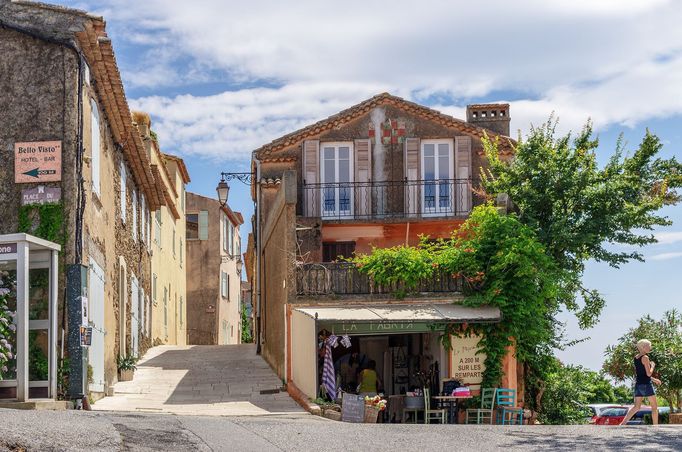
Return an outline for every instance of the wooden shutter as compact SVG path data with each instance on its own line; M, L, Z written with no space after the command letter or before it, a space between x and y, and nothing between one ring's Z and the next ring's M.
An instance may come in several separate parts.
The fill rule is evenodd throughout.
M407 183L405 190L405 213L408 215L417 215L420 210L420 187L417 181L421 180L420 169L420 142L419 138L406 138L405 143L405 176Z
M96 103L91 100L91 150L92 158L91 163L93 192L100 196L101 196L100 182L100 164L101 142L100 136L101 134L99 120L99 115Z
M123 160L120 165L120 200L121 218L124 223L126 222L126 209L127 205L126 196L126 191L127 177L125 163L124 165Z
M467 136L457 136L455 140L455 167L456 189L455 210L458 215L466 215L471 211L472 203L472 186L471 182L472 174L472 158L471 154L472 146L471 137Z
M305 184L319 184L319 140L306 140L303 145L303 178ZM309 217L315 217L319 216L319 212L321 199L321 190L317 187L304 189L305 197L305 215Z
M357 139L354 144L355 168L355 180L356 184L355 193L355 213L359 216L366 216L370 215L372 211L371 202L371 190L370 184L372 171L371 166L371 143L369 139Z
M199 240L208 240L208 211L200 211L198 217L199 229L198 234Z

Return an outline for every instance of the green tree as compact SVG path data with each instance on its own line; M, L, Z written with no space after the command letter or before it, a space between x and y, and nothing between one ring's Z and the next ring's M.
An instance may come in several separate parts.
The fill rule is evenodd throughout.
M634 251L620 251L607 244L619 244L641 246L656 242L654 235L637 232L671 224L670 220L657 214L661 206L678 202L680 198L675 189L682 185L682 166L674 158L665 160L657 157L662 145L657 137L647 132L637 150L626 156L622 140L619 140L614 153L603 168L599 167L596 156L598 141L593 135L592 125L588 123L574 139L569 135L557 138L555 131L556 122L551 118L543 126L532 129L526 140L518 139L513 160L503 160L499 155L496 141L484 140L484 146L490 169L481 170L483 188L488 195L508 194L518 208L520 221L531 228L559 267L566 270L557 302L577 315L581 328L594 326L605 303L604 298L595 290L583 286L582 277L586 262L591 259L617 267L633 259L643 261L641 253Z
M247 312L246 305L242 303L240 315L241 317L241 343L249 343L253 342L251 330L251 321L249 317Z
M637 326L628 330L619 340L617 344L609 346L606 351L606 359L603 365L603 370L618 381L632 381L634 377L634 357L638 352L636 346L637 341L641 339L649 339L652 343L652 349L649 355L651 360L656 363L654 374L663 382L657 389L657 393L668 402L669 406L682 409L682 314L674 309L665 313L662 319L657 320L647 315L639 319Z

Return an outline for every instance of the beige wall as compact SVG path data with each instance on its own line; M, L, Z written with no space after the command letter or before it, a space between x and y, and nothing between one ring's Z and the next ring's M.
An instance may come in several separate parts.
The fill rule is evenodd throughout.
M291 314L291 365L292 379L299 390L312 399L316 399L317 389L317 340L316 323L314 319L294 309Z
M187 341L187 320L186 267L187 263L185 222L183 209L185 189L184 182L175 162L164 159L161 154L152 149L152 164L158 165L166 189L169 193L180 216L179 220L175 218L170 208L163 206L152 215L152 278L156 277L156 289L152 302L152 336L155 344L185 345ZM161 167L165 165L166 171Z

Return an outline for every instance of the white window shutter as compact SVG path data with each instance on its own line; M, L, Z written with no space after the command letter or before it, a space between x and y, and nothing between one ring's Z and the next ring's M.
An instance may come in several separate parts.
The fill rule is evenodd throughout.
M100 182L100 162L101 142L99 118L99 115L96 103L91 99L91 154L92 186L93 192L99 196L101 195Z
M134 240L137 240L138 236L137 234L138 228L138 224L137 219L138 221L137 208L137 191L133 188L132 195L132 235Z
M471 137L467 136L457 136L455 142L455 165L456 191L455 207L457 214L465 214L471 211L472 205L472 201L471 197L472 193L471 179L472 175L472 158L471 154L472 146Z
M208 240L208 211L200 211L198 216L199 224L199 240Z
M121 219L125 224L126 220L126 209L127 205L126 194L126 189L127 179L126 168L124 162L121 162L120 169L120 201L121 215Z
M320 145L319 140L306 140L303 145L303 152L304 164L303 169L304 173L303 176L305 184L315 184L319 183L319 149ZM306 216L312 217L319 216L320 198L321 193L316 193L311 188L305 191L305 200Z

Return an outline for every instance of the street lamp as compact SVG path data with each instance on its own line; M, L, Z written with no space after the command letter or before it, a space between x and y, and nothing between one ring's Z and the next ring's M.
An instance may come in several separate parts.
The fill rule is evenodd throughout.
M234 180L238 180L246 185L250 185L252 181L253 177L253 173L249 172L221 172L221 179L216 189L221 206L226 206L229 193L229 186L226 181Z

